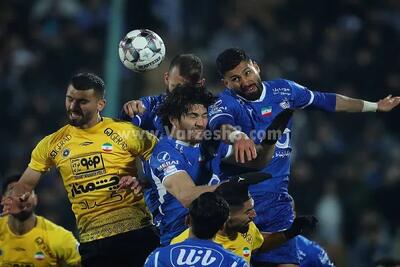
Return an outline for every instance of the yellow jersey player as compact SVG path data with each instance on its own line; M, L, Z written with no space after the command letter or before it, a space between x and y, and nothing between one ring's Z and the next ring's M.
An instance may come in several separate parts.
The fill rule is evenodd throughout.
M282 232L273 233L261 232L253 222L256 215L254 208L254 202L249 193L248 188L248 184L242 184L227 182L219 185L214 192L223 197L229 205L230 209L230 216L223 228L217 232L214 241L222 246L226 249L244 258L250 265L250 260L253 252L258 251L264 252L270 250L283 244L290 239L302 232L305 227L315 227L316 219L312 216L303 216L296 218L294 222L290 228ZM170 241L172 245L186 240L189 236L189 228Z
M16 215L11 215L0 218L0 266L13 266L20 267L24 266L35 267L60 266L79 267L81 259L78 250L78 243L72 233L44 218L35 214L34 210L37 204L37 198L33 191L27 200L28 208ZM3 183L3 196L6 198L20 177L20 175L8 176Z
M80 250L83 266L142 266L147 256L159 243L159 238L153 230L151 216L144 203L143 197L118 190L119 185L123 183L124 176L136 176L135 160L138 156L145 161L149 158L157 141L155 136L127 122L118 121L100 116L100 112L104 109L106 102L104 98L105 91L104 83L100 77L90 73L80 73L73 77L67 88L65 103L69 124L63 127L54 133L42 139L33 151L29 165L14 189L12 196L5 201L4 213L17 213L24 209L24 201L27 195L37 184L42 173L48 171L52 166L56 166L60 173L76 218L80 239ZM135 257L130 256L135 251Z

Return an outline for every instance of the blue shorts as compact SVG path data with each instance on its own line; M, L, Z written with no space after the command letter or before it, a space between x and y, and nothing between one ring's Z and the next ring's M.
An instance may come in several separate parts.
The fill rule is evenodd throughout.
M264 192L259 194L255 193L252 194L257 215L254 220L255 223L261 231L270 232L279 232L289 228L293 222L295 216L292 205L293 198L287 193L282 193ZM295 239L291 239L281 246L265 253L255 253L252 257L252 261L257 262L264 262L285 264L299 264L299 259L297 245Z

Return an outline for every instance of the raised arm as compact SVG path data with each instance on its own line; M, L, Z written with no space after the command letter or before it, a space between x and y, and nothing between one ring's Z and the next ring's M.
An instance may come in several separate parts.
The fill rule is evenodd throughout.
M188 207L192 201L205 192L210 192L215 190L218 185L210 186L204 185L200 186L196 186L191 178L186 171L180 171L164 178L163 184L168 192L172 194L175 198L179 200L184 207Z
M400 103L400 97L392 97L392 95L387 96L386 98L382 99L377 102L371 102L359 99L356 99L345 96L336 93L336 107L335 111L338 112L374 112L378 111L382 112L386 112L390 111Z

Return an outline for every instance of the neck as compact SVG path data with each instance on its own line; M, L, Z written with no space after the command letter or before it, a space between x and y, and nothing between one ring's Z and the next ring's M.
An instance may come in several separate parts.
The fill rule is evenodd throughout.
M192 231L192 229L193 228L189 227L189 238L194 239L200 239L202 238L198 238ZM214 238L210 239L206 239L207 240L208 240L212 241L213 239ZM204 240L205 240L205 239L201 239Z
M188 140L182 138L182 130L179 130L175 128L172 128L171 131L170 136L175 139L188 145L191 145L191 143L187 141Z
M228 229L228 232L225 226L222 230L219 230L217 234L225 237L228 237L229 240L235 240L237 238L238 234L238 232L230 231Z
M84 129L88 129L96 125L101 121L102 121L102 119L100 115L99 114L90 121L86 124L83 125L79 128Z
M36 217L36 216L33 212L32 214L27 220L23 221L18 220L18 219L13 216L12 215L8 216L8 224L10 229L14 234L19 235L23 235L27 233L33 229L35 227L37 218Z

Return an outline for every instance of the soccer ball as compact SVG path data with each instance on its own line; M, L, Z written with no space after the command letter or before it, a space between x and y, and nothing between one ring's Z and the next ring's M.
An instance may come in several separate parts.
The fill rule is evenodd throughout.
M121 61L127 68L137 72L143 72L154 69L160 65L163 60L165 56L165 46L163 40L154 32L150 30L146 29L139 29L128 32L119 44L119 56Z

